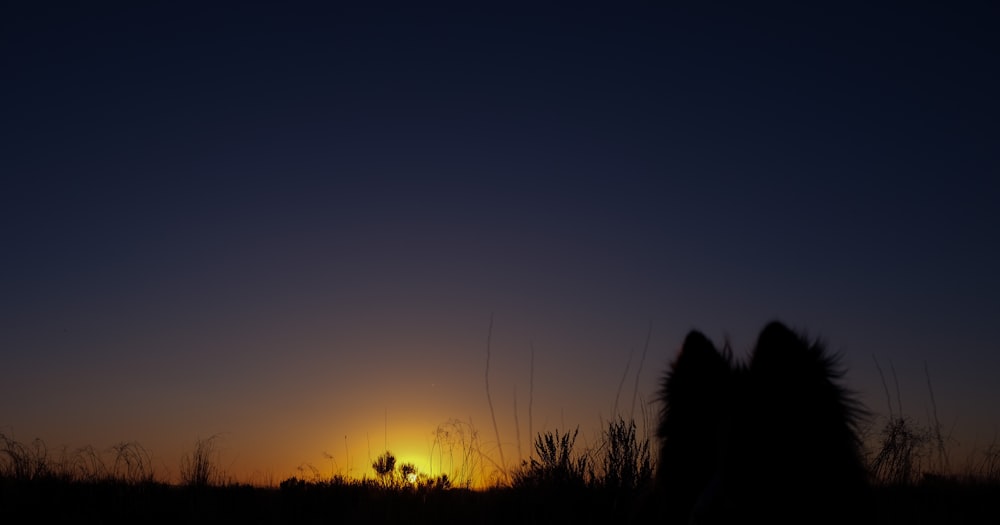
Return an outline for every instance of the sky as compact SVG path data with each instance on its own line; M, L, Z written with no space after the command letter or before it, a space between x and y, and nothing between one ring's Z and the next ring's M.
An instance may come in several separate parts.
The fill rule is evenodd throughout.
M988 3L881 6L695 3L362 3L7 2L0 17L3 75L0 150L0 433L26 443L38 437L53 451L139 442L163 477L177 476L181 459L201 439L218 436L220 466L238 480L275 481L310 471L371 476L370 460L386 449L429 474L449 471L462 435L492 462L512 467L527 458L534 433L579 429L581 447L597 443L604 423L617 416L637 419L644 434L658 409L658 383L689 329L697 329L745 356L765 322L776 319L826 342L848 371L844 381L877 416L899 411L921 423L940 420L955 464L965 466L1000 433L1000 276L1000 154L997 7Z

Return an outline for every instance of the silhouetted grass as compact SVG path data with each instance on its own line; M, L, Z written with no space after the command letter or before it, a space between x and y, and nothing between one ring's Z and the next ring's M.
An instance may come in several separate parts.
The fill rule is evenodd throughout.
M454 419L436 428L431 464L453 474L433 477L417 471L412 464L398 464L389 450L373 461L371 475L353 479L340 475L321 476L315 467L308 479L290 477L271 487L234 482L220 467L218 436L198 440L181 461L179 484L158 480L151 466L150 455L139 443L121 442L103 451L90 447L52 452L39 438L25 443L0 432L0 517L26 516L26 522L89 523L244 523L248 524L337 523L480 524L523 523L629 523L651 488L655 467L648 438L639 438L635 421L619 417L607 422L597 443L589 449L578 445L578 428L570 432L546 431L536 434L530 458L479 490L472 490L473 478L484 479L488 468L500 469L483 449L477 430L471 424ZM1000 494L1000 446L993 442L959 474L945 472L949 463L937 419L926 425L904 415L898 397L894 405L886 387L890 415L872 426L867 455L875 502L869 522L881 524L997 523Z
M578 448L576 432L541 432L535 439L535 457L511 472L510 482L476 490L453 485L447 476L430 477L418 473L412 483L406 481L404 464L385 471L390 483L376 476L354 479L338 476L309 479L288 478L275 487L252 486L227 480L218 468L213 439L198 441L186 460L187 473L179 484L155 480L146 451L136 443L120 443L101 453L90 447L53 455L39 439L24 444L0 433L0 508L3 516L27 516L26 522L89 523L244 523L248 524L297 523L463 523L626 523L651 483L653 468L648 441L637 439L634 422L618 419L609 422L600 442L592 449ZM896 478L893 483L876 483L875 523L995 523L1000 492L1000 473L997 447L991 445L974 471L962 476L910 475ZM889 421L886 441L898 443L909 422ZM893 454L905 454L915 449L900 446ZM909 459L912 469L923 464Z
M880 485L903 486L916 484L926 477L955 476L951 472L945 437L941 431L941 425L937 418L936 407L929 372L925 370L932 407L931 416L933 420L923 425L904 413L897 379L892 369L896 393L895 404L880 365L875 361L885 391L888 411L873 449L868 451L870 475L873 483ZM984 470L985 479L995 481L1000 479ZM975 475L971 468L968 475Z
M603 469L603 485L610 489L629 491L644 489L651 484L653 473L653 464L650 453L650 444L647 439L639 440L636 434L636 425L633 419L627 422L623 419L619 418L608 424L601 447L598 451Z
M584 454L575 454L573 449L578 435L578 428L571 433L543 432L537 436L534 443L534 448L537 459L533 457L528 461L523 462L520 469L516 469L512 475L512 486L527 488L552 487L567 487L572 488L586 486L592 477L588 456Z
M219 452L217 446L220 435L214 435L208 438L196 440L194 450L184 456L181 461L180 469L181 483L193 487L201 487L216 486L225 484L226 478L218 463Z

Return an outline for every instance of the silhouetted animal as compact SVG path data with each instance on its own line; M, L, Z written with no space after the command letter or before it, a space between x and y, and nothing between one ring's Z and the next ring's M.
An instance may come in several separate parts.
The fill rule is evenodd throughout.
M682 349L663 378L661 393L662 408L658 429L660 446L656 477L656 522L681 524L766 523L862 523L873 517L868 504L868 481L856 428L865 410L839 383L843 372L821 343L809 340L776 321L763 329L747 364L735 362L727 345L721 352L701 332L693 331L686 336Z

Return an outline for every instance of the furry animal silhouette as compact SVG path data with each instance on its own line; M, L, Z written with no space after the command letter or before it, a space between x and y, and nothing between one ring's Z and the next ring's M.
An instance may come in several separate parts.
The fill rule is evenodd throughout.
M765 325L747 363L736 362L728 345L720 351L704 334L694 330L686 336L681 350L664 376L660 393L662 408L657 432L660 444L656 478L656 521L675 524L773 523L860 523L872 517L868 504L868 480L856 427L866 411L840 383L843 372L821 342L810 340L776 321Z

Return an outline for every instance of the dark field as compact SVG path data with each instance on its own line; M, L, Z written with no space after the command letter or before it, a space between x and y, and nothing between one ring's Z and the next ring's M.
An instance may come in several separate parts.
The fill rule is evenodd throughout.
M592 449L576 447L576 433L545 432L536 436L532 457L484 490L473 489L469 478L429 477L407 464L399 464L388 450L372 463L372 475L357 479L315 474L308 479L288 478L278 483L252 484L232 479L220 467L213 439L200 440L180 464L180 481L165 482L152 469L147 452L137 443L122 443L103 453L88 447L72 453L53 454L39 439L26 444L0 433L0 523L147 524L311 524L315 523L424 524L623 524L656 522L647 513L657 499L650 494L655 480L655 457L650 454L650 440L637 435L635 422L609 421L602 441ZM967 465L965 474L943 475L932 454L939 447L933 432L907 419L886 420L879 437L865 454L871 478L870 504L851 524L1000 524L1000 456L993 445L983 453L983 460ZM768 491L764 509L789 505L789 496ZM787 483L765 478L774 472L763 472L759 480L781 488ZM821 487L798 480L797 495L804 487ZM817 521L803 515L802 524ZM826 509L815 509L817 517Z
M369 484L285 483L279 489L236 485L221 487L191 487L154 483L142 484L96 483L37 480L33 481L5 481L0 487L0 505L4 523L116 523L213 524L225 523L266 524L359 523L441 524L630 523L641 503L640 491L619 491L596 488L498 488L489 490L384 488ZM874 515L859 518L859 522L883 524L911 524L1000 523L1000 484L936 480L905 487L876 487Z

